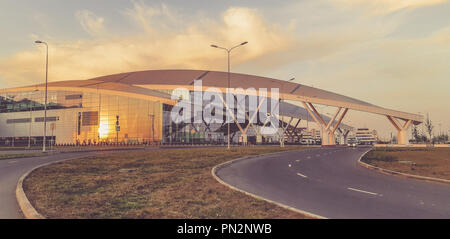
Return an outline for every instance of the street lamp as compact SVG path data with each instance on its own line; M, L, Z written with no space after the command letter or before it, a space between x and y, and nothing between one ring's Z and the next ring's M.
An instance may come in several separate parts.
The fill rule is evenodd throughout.
M152 130L151 136L152 138L151 141L152 139L151 143L153 146L154 142L154 123L155 115L153 114L148 114L148 116L152 119L151 132ZM150 138L150 135L149 136Z
M281 116L282 126L282 130L283 134L281 136L280 143L280 147L284 147L284 130L283 123L285 123L284 120L284 116ZM287 81L287 82L291 82L295 80L295 77L292 78L288 80ZM280 103L279 107L281 108L281 104L283 100L281 97L279 101ZM284 88L284 84L281 84L282 89Z
M37 44L45 44L46 48L46 72L45 91L45 95L44 114L44 132L43 143L43 147L42 151L45 152L46 152L46 132L47 114L47 97L48 79L48 44L45 42L37 40L37 41L34 42Z
M227 88L230 89L230 54L232 50L240 46L242 46L248 43L249 42L245 41L240 44L228 49L226 48L215 45L211 45L211 47L225 50L227 52L228 58L228 72L227 76L228 84ZM228 126L228 137L227 148L230 149L230 124L231 123L227 122Z

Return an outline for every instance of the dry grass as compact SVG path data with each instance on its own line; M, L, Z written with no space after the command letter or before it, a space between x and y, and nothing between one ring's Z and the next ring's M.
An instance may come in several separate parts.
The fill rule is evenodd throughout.
M287 150L300 149L300 147L248 147L244 148L234 148L230 151L223 148L179 149L150 151L146 152L128 152L116 153L100 157L93 157L59 163L41 168L33 172L24 182L24 189L31 202L40 213L49 218L305 218L300 214L296 213L232 190L218 183L211 175L210 171L214 166L226 161L245 156ZM120 172L121 168L135 170L130 172Z
M375 149L364 156L363 161L372 165L382 168L396 171L411 174L430 177L446 179L450 179L450 148L400 148L396 149Z

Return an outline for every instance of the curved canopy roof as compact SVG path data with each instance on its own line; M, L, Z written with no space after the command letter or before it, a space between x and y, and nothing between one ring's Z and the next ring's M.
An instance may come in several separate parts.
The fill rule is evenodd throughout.
M157 98L161 101L169 103L173 103L169 95L159 90L172 90L178 88L186 88L190 90L194 88L194 80L202 80L203 86L203 91L210 87L214 87L223 90L227 89L227 72L208 71L196 70L151 70L135 72L124 73L99 77L87 80L52 82L48 85L49 89L77 90L100 91L102 92L133 96L139 98ZM360 100L331 92L295 83L278 80L270 78L236 73L230 73L230 88L244 88L242 89L254 88L257 90L261 88L279 88L281 99L288 100L300 101L331 106L347 108L354 110L390 116L405 120L412 120L414 124L420 124L423 120L423 116L380 107ZM7 91L17 91L29 89L42 88L42 83L41 85L9 89Z

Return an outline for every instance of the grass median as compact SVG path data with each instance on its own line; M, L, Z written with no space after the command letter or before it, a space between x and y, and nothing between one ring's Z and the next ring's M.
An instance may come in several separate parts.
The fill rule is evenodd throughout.
M362 161L371 165L385 169L416 175L450 180L450 148L375 148L363 157Z
M216 181L211 174L211 169L218 164L234 159L246 156L290 150L304 149L304 147L239 147L229 150L222 148L203 148L126 152L109 154L99 157L92 157L58 163L37 169L24 180L24 189L30 201L37 210L47 218L305 218L305 216L230 189Z

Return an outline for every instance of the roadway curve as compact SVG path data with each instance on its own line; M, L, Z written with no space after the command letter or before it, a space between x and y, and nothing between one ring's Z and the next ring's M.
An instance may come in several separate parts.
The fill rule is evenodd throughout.
M328 218L450 218L450 186L441 184L415 180L386 175L364 168L358 165L357 161L363 153L371 148L340 148L320 148L286 152L236 161L220 168L216 171L216 175L225 182L237 188L282 204Z

